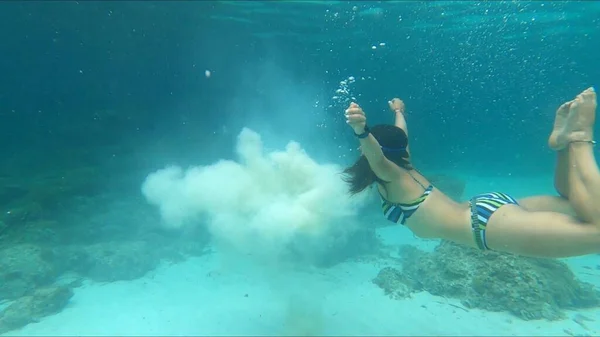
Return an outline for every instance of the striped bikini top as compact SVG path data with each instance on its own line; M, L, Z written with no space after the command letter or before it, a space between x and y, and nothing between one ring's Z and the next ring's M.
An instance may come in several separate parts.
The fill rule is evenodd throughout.
M385 217L390 221L404 225L407 219L414 214L421 204L433 190L433 185L429 185L421 196L413 201L409 203L393 203L387 200L381 195L380 196L382 204L382 209Z

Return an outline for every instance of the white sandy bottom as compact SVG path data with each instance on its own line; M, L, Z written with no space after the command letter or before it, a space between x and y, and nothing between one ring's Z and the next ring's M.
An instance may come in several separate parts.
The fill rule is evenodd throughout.
M365 263L346 263L323 273L296 273L284 278L290 280L290 288L282 290L267 279L256 274L244 272L219 272L217 255L213 254L189 260L180 264L162 267L143 279L102 285L88 285L77 289L69 307L60 313L7 334L19 336L49 335L326 335L567 335L565 329L576 335L594 335L600 332L600 322L586 322L587 330L570 319L555 322L539 321L523 321L508 314L456 308L452 304L460 306L459 302L438 297L422 292L406 300L393 300L384 295L382 290L371 282L382 266ZM600 317L600 309L580 312L588 317ZM289 293L300 293L300 299L291 300Z

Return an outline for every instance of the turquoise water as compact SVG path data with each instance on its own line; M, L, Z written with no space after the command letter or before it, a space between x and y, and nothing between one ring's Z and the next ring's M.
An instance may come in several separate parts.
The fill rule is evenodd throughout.
M420 2L260 1L137 2L8 2L0 3L1 34L0 135L0 335L565 335L590 336L600 334L600 255L544 262L506 255L478 259L477 252L414 237L406 228L387 224L371 191L350 199L338 173L358 156L356 141L342 114L351 100L365 108L370 124L393 122L386 103L395 96L405 100L414 165L426 174L440 176L440 187L457 200L498 189L519 198L540 194L553 194L554 153L546 146L557 106L600 80L600 3L569 1Z

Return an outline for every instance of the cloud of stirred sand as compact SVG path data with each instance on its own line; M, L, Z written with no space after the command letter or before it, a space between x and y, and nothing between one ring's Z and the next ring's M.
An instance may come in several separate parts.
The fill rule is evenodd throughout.
M353 219L363 201L361 197L350 197L347 192L347 186L341 179L341 167L330 164L320 164L310 158L297 142L290 141L284 150L265 153L260 135L246 128L238 135L237 148L238 161L221 160L210 165L184 169L174 166L159 170L148 175L142 187L143 194L149 203L158 207L165 225L176 228L203 222L215 240L243 253L274 255L283 253L299 241L310 242L313 247L327 245L328 240L354 230Z

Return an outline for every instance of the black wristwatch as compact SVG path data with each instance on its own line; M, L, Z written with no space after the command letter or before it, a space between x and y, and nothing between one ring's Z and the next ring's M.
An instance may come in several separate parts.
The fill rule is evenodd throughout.
M368 126L366 125L365 125L363 133L360 134L354 133L356 137L357 137L361 139L365 138L370 134L370 130Z

